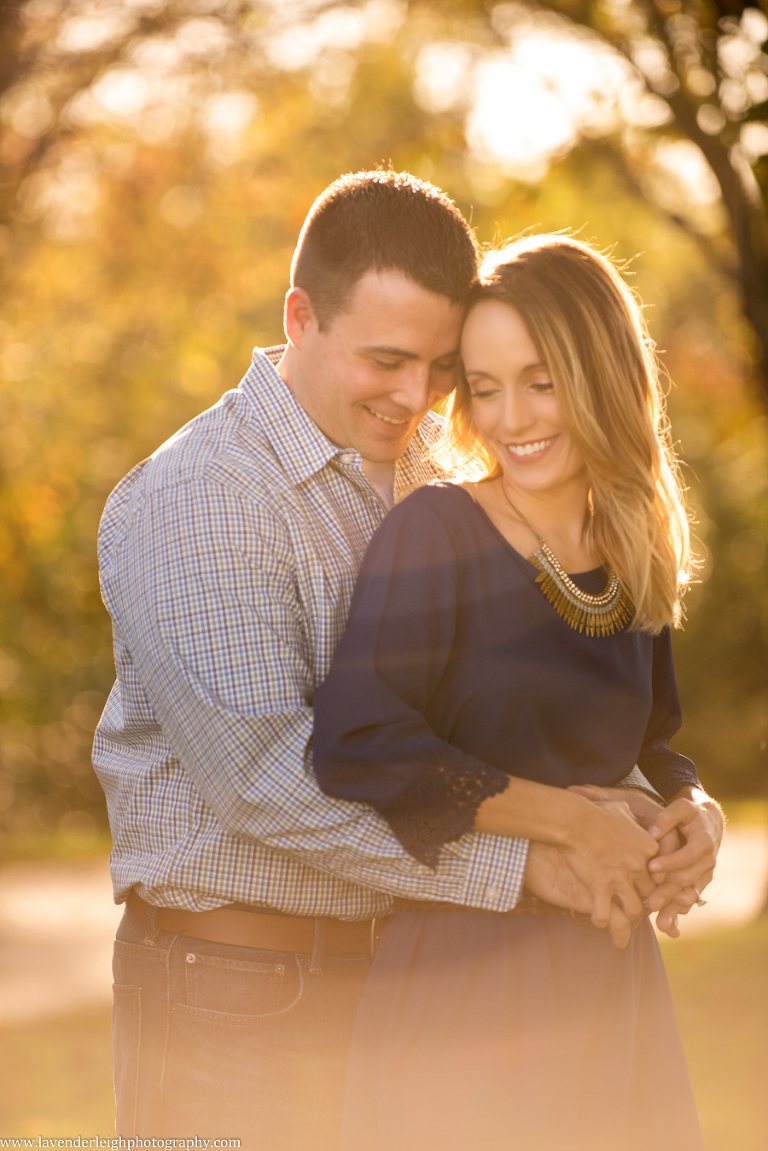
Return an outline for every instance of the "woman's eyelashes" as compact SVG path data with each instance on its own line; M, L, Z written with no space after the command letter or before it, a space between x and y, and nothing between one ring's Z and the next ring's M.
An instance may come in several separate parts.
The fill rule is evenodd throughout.
M540 380L531 381L524 385L532 392L538 395L545 395L552 394L554 390L554 385L550 379L538 379ZM501 389L497 387L486 386L482 387L478 386L472 389L470 385L470 398L480 400L497 396L500 394Z

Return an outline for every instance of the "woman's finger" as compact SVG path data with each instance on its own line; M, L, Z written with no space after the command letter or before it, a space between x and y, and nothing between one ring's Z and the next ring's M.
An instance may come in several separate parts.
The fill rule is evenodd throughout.
M673 883L682 888L694 888L698 893L697 899L699 898L711 881L714 875L714 868L710 867L705 867L704 869L698 868L678 871L670 874L668 881Z
M682 847L684 843L677 828L664 835L658 841L659 849L658 858L670 855Z
M705 861L689 868L684 868L669 872L664 878L664 882L680 888L696 887L701 893L711 881L714 873L714 868Z
M649 869L652 874L664 876L688 868L694 867L703 859L708 858L709 865L713 867L716 860L716 855L710 843L697 839L691 839L682 847L668 855L656 857L649 862Z
M630 941L633 928L632 924L619 906L616 903L612 904L608 926L609 933L614 946L621 950L625 949Z
M656 883L669 882L675 883L680 887L685 886L695 881L697 876L702 874L706 871L713 869L714 863L711 857L701 856L692 853L675 859L670 865L652 869L651 874L652 878Z
M705 885L712 881L716 860L708 852L698 857L687 856L677 862L682 866L671 866L660 871L654 869L653 878L657 883L670 882L680 887Z
M645 871L645 872L634 877L634 886L641 900L647 899L657 888L657 881Z
M592 893L594 900L591 921L594 926L602 929L609 925L612 908L612 894L604 888Z
M686 886L674 897L674 903L679 914L686 914L700 901L700 894L698 889L693 886Z
M655 887L654 891L646 897L646 901L649 911L653 913L658 912L676 898L682 889L676 884L668 881Z
M675 895L660 907L656 919L656 925L657 929L669 935L673 938L677 938L680 934L677 921L679 915L687 914L699 900L699 893L695 887L687 887L677 891Z
M633 887L626 885L615 892L614 899L619 903L627 917L631 920L639 921L644 917L645 909L640 897L637 892Z
M680 934L677 918L677 912L673 905L668 905L659 911L656 918L656 929L673 938L678 938Z

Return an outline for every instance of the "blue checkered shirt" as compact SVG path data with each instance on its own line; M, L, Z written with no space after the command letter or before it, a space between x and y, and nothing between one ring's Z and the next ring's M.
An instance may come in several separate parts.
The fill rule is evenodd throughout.
M134 887L150 903L199 911L234 902L274 908L287 913L357 919L387 912L395 896L443 901L500 911L511 909L519 898L529 842L473 833L446 845L434 871L406 854L383 819L368 806L327 798L316 784L311 761L312 692L325 676L346 620L356 573L369 540L387 512L384 503L363 472L359 453L333 445L300 407L276 370L280 349L257 350L241 385L188 424L120 482L107 503L98 536L102 594L112 619L117 677L96 732L93 762L106 794L114 845L110 863L117 903ZM439 418L428 414L395 470L395 497L438 475L426 452L439 427Z

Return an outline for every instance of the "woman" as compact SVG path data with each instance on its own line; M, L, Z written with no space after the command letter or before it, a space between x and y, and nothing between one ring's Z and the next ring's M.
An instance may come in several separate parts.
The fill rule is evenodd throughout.
M682 1049L655 936L645 918L623 951L613 947L605 928L618 905L631 920L640 916L657 842L617 805L594 805L573 786L615 784L636 764L666 799L698 785L694 765L667 744L680 725L668 630L679 620L681 583L689 568L687 521L665 429L656 366L638 306L609 261L574 239L540 235L486 258L462 336L463 371L441 452L479 464L484 475L474 482L423 487L394 509L372 541L356 588L349 623L328 678L315 695L315 771L328 794L373 803L414 857L433 866L444 846L470 829L524 837L561 847L590 902L591 924L556 915L504 915L460 909L407 910L394 915L383 936L360 1008L351 1056L344 1151L510 1147L524 1151L625 1151L702 1146ZM701 885L711 873L711 859L688 876Z

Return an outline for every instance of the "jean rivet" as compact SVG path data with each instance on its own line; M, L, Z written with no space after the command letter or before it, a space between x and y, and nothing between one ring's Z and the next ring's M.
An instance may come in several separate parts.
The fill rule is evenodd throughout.
M196 962L196 957L194 953L186 953L186 961L188 964L192 964Z
M276 965L275 969L276 973L283 974L285 969L283 965Z

